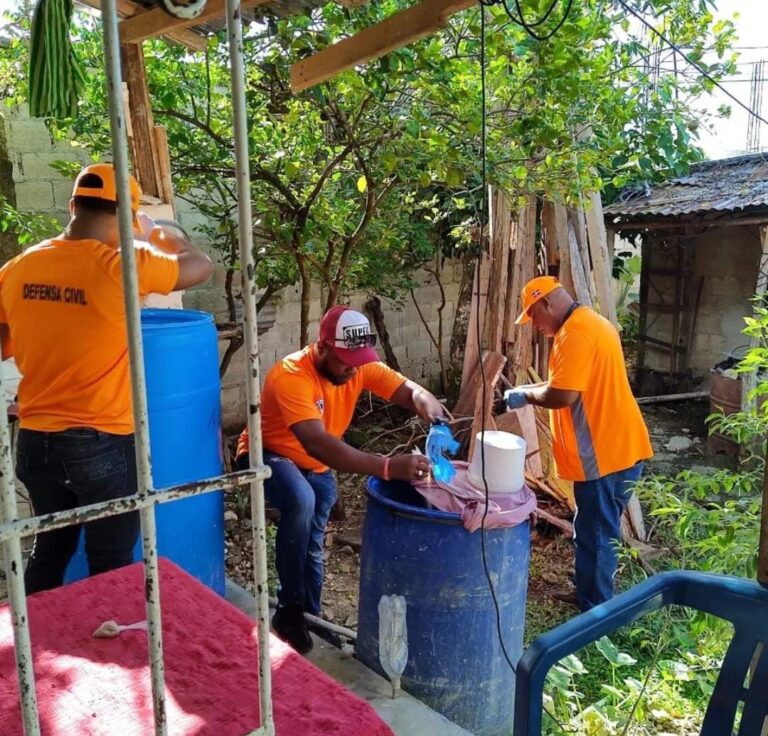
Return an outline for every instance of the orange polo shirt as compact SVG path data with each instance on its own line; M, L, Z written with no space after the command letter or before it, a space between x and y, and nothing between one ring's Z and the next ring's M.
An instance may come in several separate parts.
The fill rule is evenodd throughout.
M133 432L132 402L122 280L122 262L119 250L95 240L74 241L51 239L30 248L0 269L0 322L8 324L10 334L10 346L3 345L4 353L10 347L22 376L19 388L20 427L27 429L54 432L77 427L88 427L115 434L125 435ZM177 257L163 253L146 243L136 243L135 250L140 293L171 293L178 279L179 269Z
M290 427L305 420L320 420L329 434L341 439L350 424L357 401L364 390L369 390L387 401L407 379L381 362L366 364L358 368L356 375L342 386L336 386L323 377L315 368L315 346L309 346L303 350L288 356L274 365L267 375L261 395L263 449L290 459L301 469L322 472L329 469L305 451ZM248 452L248 432L246 428L238 439L237 457Z
M638 462L652 457L653 453L646 425L630 387L619 334L610 322L588 307L579 307L569 317L555 336L549 363L549 380L552 387L580 392L580 398L570 407L549 411L553 440L553 452L559 478L575 481L591 480L632 467Z

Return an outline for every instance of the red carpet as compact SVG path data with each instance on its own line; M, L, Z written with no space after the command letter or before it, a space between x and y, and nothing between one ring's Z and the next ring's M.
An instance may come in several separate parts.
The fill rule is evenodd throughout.
M150 736L153 731L150 679L145 631L125 631L115 640L91 638L94 630L107 619L126 625L145 619L142 564L137 564L28 598L42 736ZM247 616L168 561L160 560L169 735L176 736L241 736L259 726L256 626ZM271 641L274 712L278 736L394 736L371 708L274 637ZM22 736L22 730L9 607L0 606L0 735Z

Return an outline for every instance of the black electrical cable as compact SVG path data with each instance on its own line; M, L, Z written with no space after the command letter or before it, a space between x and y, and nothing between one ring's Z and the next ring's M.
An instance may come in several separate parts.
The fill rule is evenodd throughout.
M556 23L554 27L544 34L537 33L534 29L546 20L561 0L553 0L553 3L543 17L534 23L527 21L524 16L520 0L514 0L518 15L515 15L510 9L508 5L508 0L500 0L500 2L512 22L521 27L534 39L541 42L546 41L553 37L562 27L568 18L570 14L573 4L573 0L565 0L565 7L561 19Z
M487 148L486 79L486 29L484 0L480 0L481 30L480 34L481 96L481 162L482 188L480 222L480 239L482 252L483 233L488 222ZM481 551L483 568L495 610L498 639L505 659L513 674L517 676L517 670L509 655L505 644L501 620L501 612L495 588L491 577L487 559L485 525L489 510L489 488L486 475L485 450L482 436L485 431L484 414L479 445L481 464L481 475L484 489L485 503L480 528ZM483 412L486 405L488 387L482 357L481 317L479 299L476 304L475 316L479 369L482 385L482 402ZM543 705L543 709L564 734L576 734L563 726L550 710ZM476 272L478 295L480 291L480 271L481 257L478 257Z
M718 81L713 77L678 46L671 41L667 36L652 25L641 13L630 6L623 0L617 0L620 5L630 14L640 21L644 26L667 44L678 53L692 66L696 69L708 80L717 87L728 97L750 114L763 123L768 124L768 121L730 92Z

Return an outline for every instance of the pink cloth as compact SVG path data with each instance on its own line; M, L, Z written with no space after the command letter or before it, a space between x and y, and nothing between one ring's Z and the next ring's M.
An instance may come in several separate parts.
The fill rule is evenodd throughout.
M468 462L452 461L457 472L450 484L430 480L413 484L417 491L433 506L442 511L460 514L464 526L470 533L480 529L485 509L485 493L471 484L467 476ZM505 494L490 494L485 528L500 528L513 527L525 521L537 509L537 500L532 491L525 484L519 491Z

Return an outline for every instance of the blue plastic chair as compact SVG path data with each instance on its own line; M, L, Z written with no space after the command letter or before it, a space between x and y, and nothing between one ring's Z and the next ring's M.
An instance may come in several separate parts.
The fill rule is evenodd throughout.
M732 622L734 634L722 664L719 676L705 715L700 736L731 736L738 707L743 702L743 710L738 736L761 736L768 714L768 590L753 582L739 578L691 572L671 572L657 575L536 639L522 656L517 669L514 736L541 736L543 690L547 673L561 659L642 616L665 606L680 605L702 611ZM744 686L756 651L760 655L748 687Z

